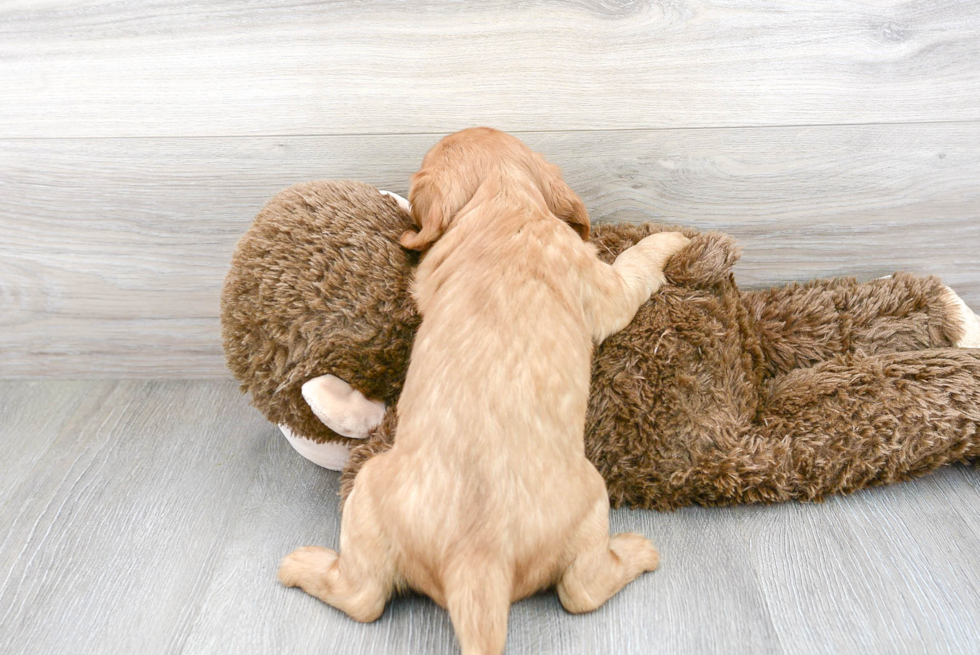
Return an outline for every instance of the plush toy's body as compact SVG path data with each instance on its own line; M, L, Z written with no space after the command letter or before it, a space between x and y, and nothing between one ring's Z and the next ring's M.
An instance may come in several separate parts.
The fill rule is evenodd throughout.
M693 242L667 265L668 284L641 309L629 326L595 350L585 442L588 456L605 478L613 505L669 509L684 505L819 499L826 495L916 477L947 463L980 458L980 350L953 348L956 344L973 346L980 323L938 279L901 275L862 284L849 280L826 280L765 291L739 292L730 270L738 256L734 241L725 235L684 230ZM222 318L229 365L266 417L313 441L346 441L319 421L302 397L302 384L329 372L392 407L403 382L412 336L418 322L408 291L416 256L398 247L398 236L413 225L396 203L365 184L324 182L292 187L272 200L239 245L224 292ZM596 224L592 238L606 262L650 233L674 228L653 225ZM344 479L347 491L361 463L392 444L395 412L391 409L365 442L347 441L353 448Z

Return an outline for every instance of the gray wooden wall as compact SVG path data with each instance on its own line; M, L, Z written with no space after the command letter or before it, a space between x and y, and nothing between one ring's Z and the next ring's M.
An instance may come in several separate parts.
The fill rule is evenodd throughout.
M427 148L445 133L481 123L512 131L560 165L597 220L653 220L726 230L745 244L739 282L755 286L832 275L880 276L898 269L941 275L975 308L980 306L980 5L974 0L859 2L840 0L711 0L518 2L362 2L26 0L0 3L0 377L226 377L219 341L218 296L234 243L266 199L282 187L306 179L352 177L402 193Z

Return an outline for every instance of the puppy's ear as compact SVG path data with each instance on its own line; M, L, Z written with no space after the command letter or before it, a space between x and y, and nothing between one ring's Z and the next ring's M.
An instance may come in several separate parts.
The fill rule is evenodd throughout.
M452 215L452 209L448 204L437 180L428 170L422 170L413 175L409 196L413 218L420 231L406 231L399 240L403 247L413 250L426 250L443 234L448 225Z
M584 204L580 198L561 178L560 175L552 178L546 189L546 199L550 209L558 217L570 225L580 236L585 241L589 240L590 230L590 220Z

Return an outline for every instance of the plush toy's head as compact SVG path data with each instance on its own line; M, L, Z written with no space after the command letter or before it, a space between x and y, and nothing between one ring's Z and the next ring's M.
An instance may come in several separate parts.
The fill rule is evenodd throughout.
M404 383L413 338L420 321L409 289L419 254L398 244L403 232L416 226L406 210L372 186L350 181L324 181L296 185L277 194L260 212L236 248L222 295L223 340L228 364L255 406L271 421L288 429L292 434L318 442L350 442L325 426L314 414L300 390L306 381L331 373L367 396L393 406ZM698 301L715 303L738 252L730 237L685 230L694 240L665 270L672 285L660 293L661 302L642 307L637 320L596 352L595 371L602 383L592 390L594 403L609 410L589 415L609 418L611 408L631 408L620 422L636 424L636 412L648 413L637 394L646 397L649 385L622 387L624 365L635 367L638 354L656 347L674 349L679 332L661 335L669 321L692 325L690 332L698 332L705 317L731 313ZM595 224L591 239L603 260L611 263L618 254L651 233L673 228L657 224ZM618 462L622 455L619 441L602 438L601 449ZM671 316L646 316L670 298ZM664 372L652 369L643 373L656 377ZM687 319L678 318L678 312L695 314ZM595 429L596 434L606 435L610 430ZM628 394L632 402L620 402ZM730 283L725 294L735 291Z
M411 276L419 255L398 245L402 233L415 227L411 218L392 197L381 194L374 186L352 181L323 181L296 185L279 193L262 209L236 247L221 298L222 337L228 365L257 408L272 422L287 426L294 434L319 442L344 439L322 424L302 397L301 388L305 381L329 373L345 380L366 395L390 404L400 394L414 334L419 322L410 293Z

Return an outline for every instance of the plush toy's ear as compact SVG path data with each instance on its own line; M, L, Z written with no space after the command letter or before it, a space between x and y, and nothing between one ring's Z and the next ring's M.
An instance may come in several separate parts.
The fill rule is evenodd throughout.
M406 231L399 240L403 247L413 250L425 250L441 237L458 208L451 197L447 197L447 190L442 187L440 176L424 168L413 175L409 194L412 214L414 221L421 229L417 231Z

